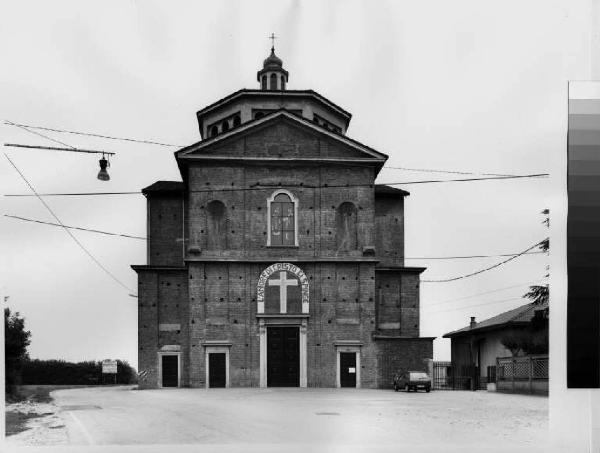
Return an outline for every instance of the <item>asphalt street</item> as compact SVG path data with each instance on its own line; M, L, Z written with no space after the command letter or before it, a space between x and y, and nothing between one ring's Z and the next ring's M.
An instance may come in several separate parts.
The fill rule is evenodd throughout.
M543 447L548 440L548 399L544 397L500 394L487 392L440 391L408 393L385 390L350 389L187 389L139 390L128 387L97 387L54 391L52 396L67 427L69 443L79 445L203 444L278 444L361 445L422 445L432 443L450 444L501 445L509 452L512 448Z

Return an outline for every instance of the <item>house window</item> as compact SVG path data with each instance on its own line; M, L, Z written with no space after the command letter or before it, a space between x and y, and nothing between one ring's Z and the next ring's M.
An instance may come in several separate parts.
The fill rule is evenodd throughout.
M210 130L210 136L212 137L216 137L214 136L218 135L218 130L217 126L213 126Z
M282 75L281 78L281 90L285 90L285 76Z
M267 90L267 76L265 75L263 75L261 79L261 86L262 90Z
M297 217L298 201L289 191L281 190L274 193L268 201L268 219L269 227L268 246L297 246Z
M223 122L222 127L222 131L225 132L229 130L229 124L227 120Z
M277 90L277 75L273 73L270 76L270 84L269 89L272 90Z
M241 119L239 115L236 115L233 119L233 126L236 127L240 126L241 122Z

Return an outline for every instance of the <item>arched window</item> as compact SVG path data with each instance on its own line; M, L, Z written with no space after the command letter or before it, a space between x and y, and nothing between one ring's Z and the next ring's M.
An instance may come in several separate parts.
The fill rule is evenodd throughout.
M210 136L212 137L216 137L214 136L218 135L218 128L217 126L213 126L210 130Z
M241 119L239 115L236 115L233 119L233 127L237 127L240 126L241 122Z
M229 124L227 120L225 120L224 122L223 120L222 127L222 131L225 132L229 130Z
M268 246L298 246L297 229L297 222L298 200L289 192L285 190L278 190L268 200Z
M260 112L256 112L254 117L255 119L259 119L263 117L264 115L264 113L259 111Z
M281 77L281 90L285 90L285 77L283 74Z
M356 250L358 241L357 234L357 210L354 204L350 202L343 202L336 211L336 246L338 251L345 251Z
M206 229L207 241L207 250L224 250L227 246L227 222L226 207L221 201L213 200L207 204L206 210L207 212L207 225Z
M270 84L269 89L272 90L277 90L277 75L274 73L273 72L270 76Z
M263 75L261 79L261 86L262 90L267 90L267 76L265 75Z

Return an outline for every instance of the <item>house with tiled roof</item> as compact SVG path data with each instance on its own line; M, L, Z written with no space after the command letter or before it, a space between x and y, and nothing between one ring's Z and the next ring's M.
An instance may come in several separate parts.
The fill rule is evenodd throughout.
M475 317L471 317L469 325L463 328L447 333L442 337L451 339L451 362L455 372L462 376L477 373L469 383L470 389L486 388L486 383L495 381L497 359L525 354L524 351L511 350L506 347L507 339L523 339L529 337L539 336L539 329L545 329L547 335L548 304L528 303L485 320L477 322Z

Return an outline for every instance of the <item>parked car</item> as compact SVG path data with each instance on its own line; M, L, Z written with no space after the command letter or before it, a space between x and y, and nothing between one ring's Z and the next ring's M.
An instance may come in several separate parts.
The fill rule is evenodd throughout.
M420 390L424 390L427 392L431 392L431 378L424 372L410 371L401 373L395 375L393 383L395 392L401 389L403 389L408 392L412 390L416 391Z

